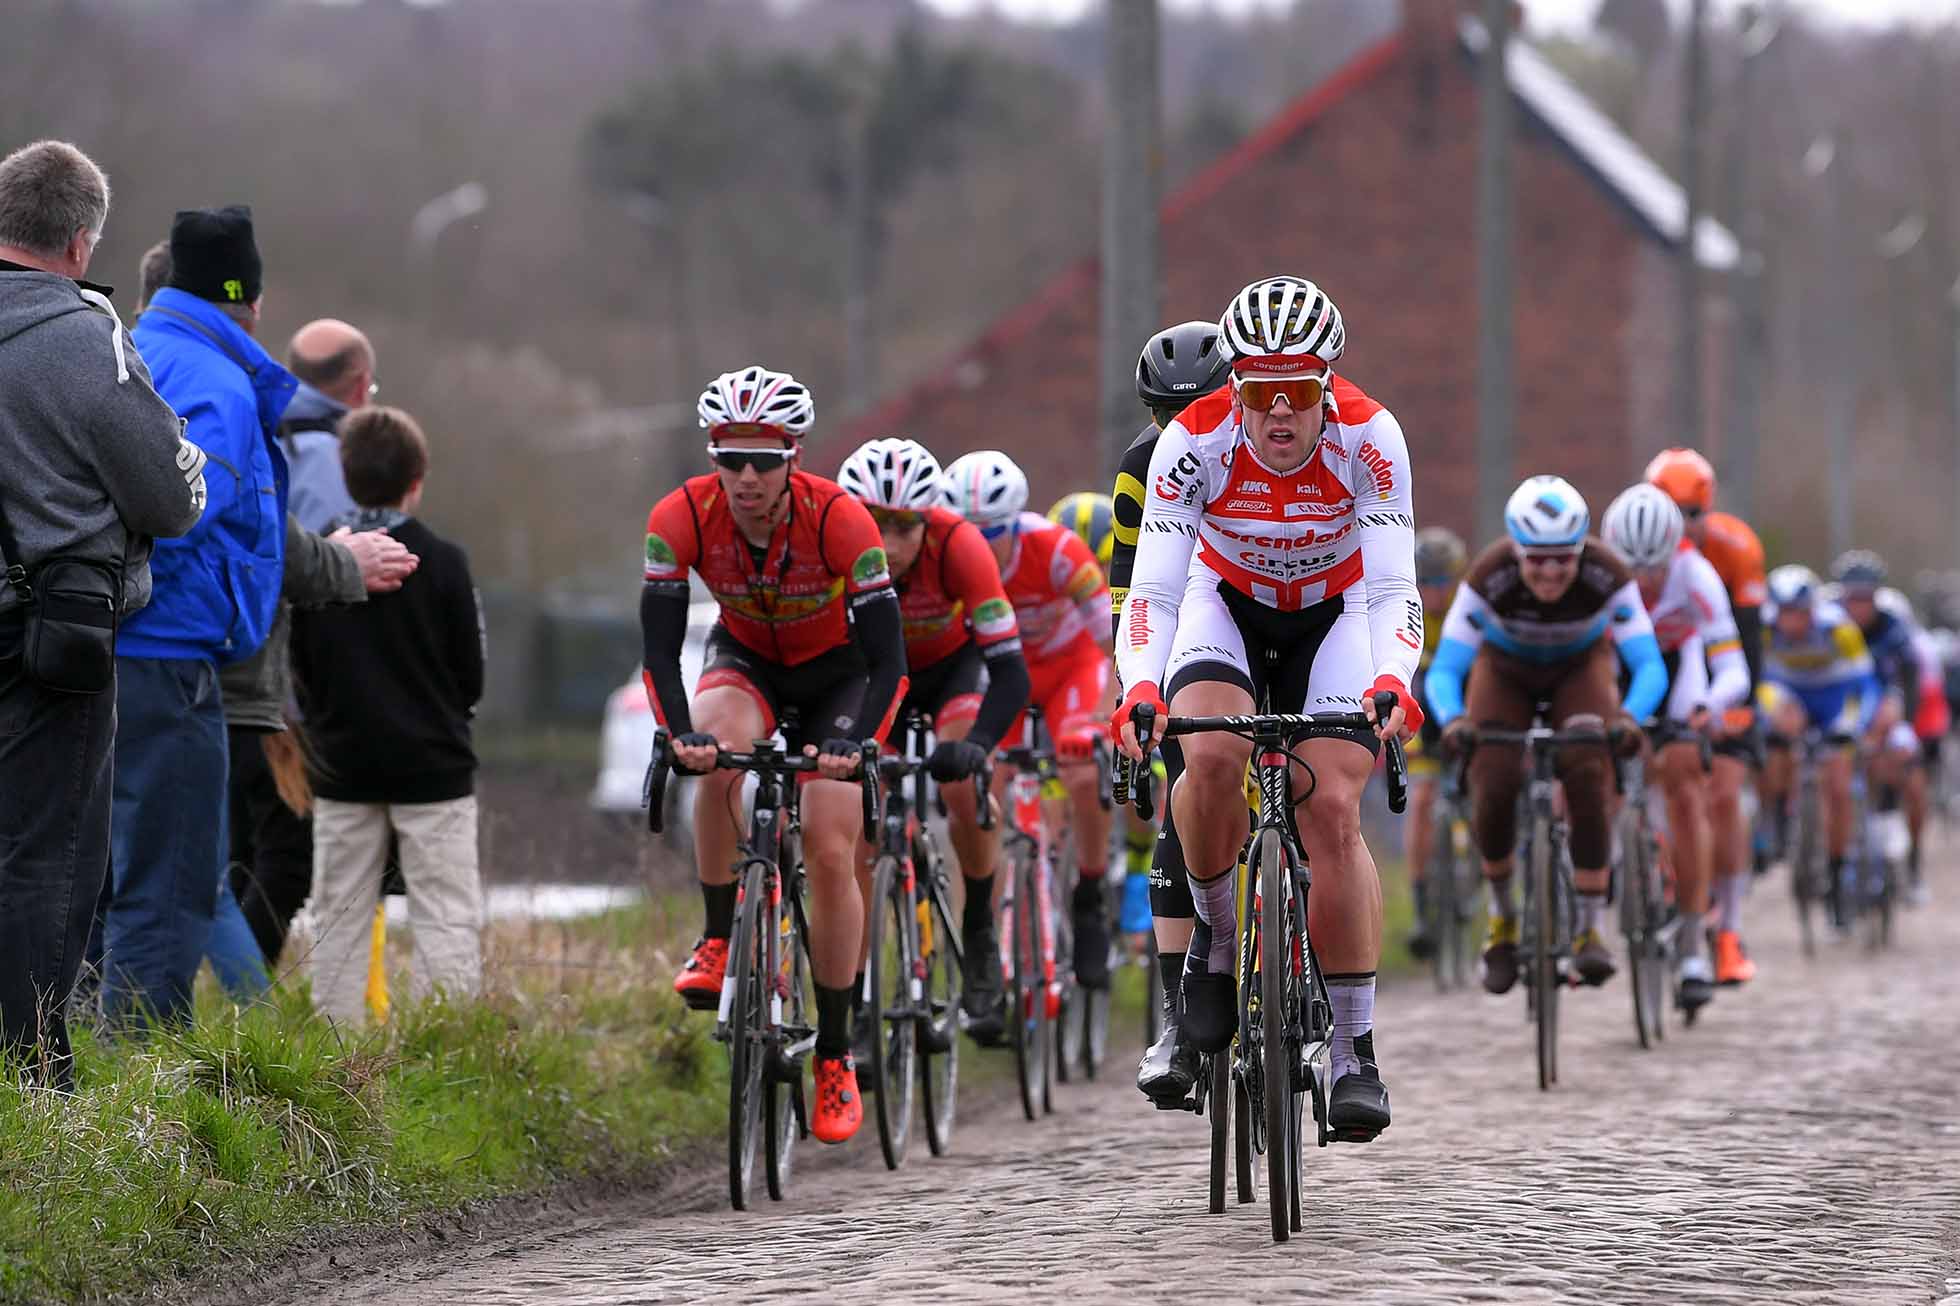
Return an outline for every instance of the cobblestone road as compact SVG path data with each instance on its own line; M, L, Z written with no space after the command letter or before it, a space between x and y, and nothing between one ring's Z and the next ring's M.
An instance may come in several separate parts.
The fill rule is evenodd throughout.
M1398 1122L1374 1145L1310 1151L1307 1231L1275 1247L1261 1204L1206 1214L1203 1121L1147 1109L1121 1065L1113 1083L1062 1090L1056 1116L1036 1126L1002 1110L963 1121L953 1157L933 1163L920 1143L903 1172L883 1171L871 1123L842 1160L804 1168L788 1203L739 1216L712 1182L680 1199L696 1209L657 1219L595 1220L554 1235L454 1250L434 1260L334 1284L335 1299L406 1306L582 1304L766 1298L778 1301L1157 1300L1179 1285L1239 1301L1442 1302L1960 1302L1960 860L1949 852L1934 880L1941 904L1906 916L1896 951L1873 960L1852 944L1803 961L1780 878L1760 882L1749 906L1761 978L1744 992L1725 992L1693 1031L1672 1026L1664 1048L1645 1054L1634 1045L1625 980L1568 1001L1559 1087L1538 1093L1522 997L1440 996L1418 982L1382 994L1378 1036Z

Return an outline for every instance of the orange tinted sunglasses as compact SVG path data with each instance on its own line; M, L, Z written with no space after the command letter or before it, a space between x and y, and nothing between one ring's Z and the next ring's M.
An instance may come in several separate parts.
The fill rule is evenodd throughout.
M1249 410L1262 413L1270 411L1277 399L1283 394L1295 412L1311 411L1322 404L1326 389L1327 373L1316 375L1263 379L1240 377L1236 383L1236 393L1241 403Z

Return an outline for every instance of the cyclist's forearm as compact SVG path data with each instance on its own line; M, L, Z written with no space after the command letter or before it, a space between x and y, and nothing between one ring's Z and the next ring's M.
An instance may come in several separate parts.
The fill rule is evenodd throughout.
M1735 622L1747 668L1751 689L1764 683L1764 676L1762 664L1763 636L1760 608L1756 606L1737 606L1734 610Z
M907 667L899 605L895 593L887 588L859 596L852 607L856 634L867 664L867 687L856 719L838 724L838 737L856 741L877 733L895 708Z
M998 743L1016 716L1026 705L1031 687L1031 679L1020 642L1016 640L992 647L983 654L988 673L989 683L966 739L990 752Z
M1668 678L1657 640L1650 634L1631 637L1618 643L1618 649L1631 677L1621 709L1628 715L1644 722L1655 713L1665 698L1668 687Z
M1465 679L1476 652L1475 646L1446 636L1439 643L1424 681L1425 692L1433 718L1439 727L1447 724L1463 714L1465 707L1463 694Z
M1743 650L1740 646L1730 643L1711 653L1708 659L1712 674L1707 691L1708 707L1718 713L1747 702L1751 682Z
M654 581L644 583L640 603L643 643L643 679L658 720L674 734L686 734L692 729L685 687L682 681L680 659L687 628L688 588L686 582Z

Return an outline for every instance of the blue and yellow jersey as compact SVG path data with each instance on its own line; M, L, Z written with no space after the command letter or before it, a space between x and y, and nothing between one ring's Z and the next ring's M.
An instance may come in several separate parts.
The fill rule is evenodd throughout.
M1820 602L1814 606L1810 630L1799 640L1786 639L1778 630L1773 609L1765 609L1763 673L1765 685L1786 691L1804 704L1813 724L1861 731L1876 711L1880 690L1875 661L1857 624L1836 603ZM1772 706L1778 696L1773 688L1760 697L1766 708Z

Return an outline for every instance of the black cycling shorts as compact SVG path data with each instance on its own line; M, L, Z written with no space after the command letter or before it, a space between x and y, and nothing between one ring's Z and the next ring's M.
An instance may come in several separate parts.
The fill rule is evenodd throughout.
M986 667L977 642L969 640L948 656L923 668L916 668L909 672L910 686L899 714L901 720L911 711L920 712L937 730L958 722L970 722L976 718L988 684Z
M855 642L838 646L806 662L786 667L768 660L740 643L719 622L708 634L704 668L696 691L731 685L747 692L762 712L765 731L781 730L788 751L800 751L805 743L821 745L828 738L839 737L857 719L868 684L868 666Z

